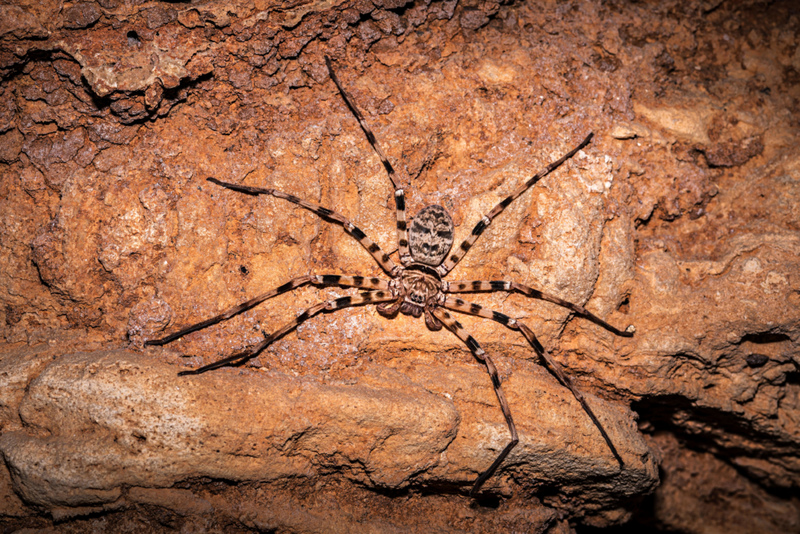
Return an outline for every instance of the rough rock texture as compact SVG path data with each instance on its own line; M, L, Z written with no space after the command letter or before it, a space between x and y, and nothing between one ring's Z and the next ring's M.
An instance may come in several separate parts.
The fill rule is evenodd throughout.
M100 2L22 2L0 6L0 229L0 522L4 528L49 527L55 531L510 532L559 533L625 524L685 532L800 532L800 269L800 152L796 147L800 91L800 19L792 2L636 2L511 3L446 1L142 3ZM207 177L279 189L338 210L390 253L395 249L392 189L374 153L329 78L322 56L328 55L394 163L412 176L405 186L409 215L437 203L452 214L458 244L486 212L535 172L594 132L593 142L500 215L448 279L514 279L586 306L619 327L635 324L636 336L624 340L551 304L496 292L469 298L528 323L584 392L627 463L622 471L573 396L544 369L522 337L494 322L465 317L462 323L495 359L522 439L478 500L466 496L472 482L509 439L488 375L457 338L404 315L388 321L369 306L317 316L246 365L183 378L175 374L250 347L305 308L348 290L304 288L162 348L143 348L143 341L164 335L307 273L383 275L368 253L341 229L279 199L247 197L208 183Z

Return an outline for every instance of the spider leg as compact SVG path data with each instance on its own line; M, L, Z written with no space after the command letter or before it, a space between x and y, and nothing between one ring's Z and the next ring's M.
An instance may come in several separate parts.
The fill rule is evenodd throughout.
M445 283L444 293L469 293L494 291L517 292L530 297L550 302L571 310L578 315L595 323L615 334L622 337L632 337L636 328L631 324L623 331L613 326L581 306L525 285L509 281L454 281Z
M144 345L164 345L188 334L229 319L245 311L250 309L271 298L310 283L319 286L332 286L355 287L367 289L389 290L389 282L374 277L329 275L306 275L291 280L275 289L233 307L216 316L185 328L175 333L160 339L146 341Z
M253 187L225 182L212 177L208 181L232 190L251 195L268 195L286 200L302 207L316 214L324 219L341 225L347 233L355 238L373 257L385 272L390 275L398 268L390 258L388 254L384 253L376 243L367 237L365 233L346 218L338 213L311 202L306 201L292 195L273 189Z
M354 296L342 297L319 303L307 309L299 315L295 319L269 335L265 334L265 340L245 351L217 361L199 368L180 372L178 376L199 374L232 364L239 365L256 356L273 342L295 329L302 323L321 312L326 312L354 306L384 302L396 298L391 292L383 290L367 291Z
M538 340L532 330L518 320L501 313L483 307L474 303L467 302L461 299L448 296L442 306L456 311L491 319L504 325L510 329L519 331L534 349L538 356L545 361L549 370L563 386L569 389L601 434L620 467L624 468L624 462L607 433L580 391L575 387L561 365L551 357Z
M518 442L518 436L508 403L501 387L500 380L497 370L492 360L485 352L478 343L449 312L441 308L434 308L432 312L435 317L466 344L476 359L484 363L490 376L497 397L511 435L511 439L492 464L476 479L470 492L472 497L482 486L495 472Z
M325 56L326 64L331 78L340 92L348 107L356 118L367 139L379 157L395 190L396 215L398 248L401 261L405 266L413 261L409 252L408 243L404 192L395 178L395 171L379 144L377 140L351 96L343 87L333 69L331 59Z
M451 254L449 258L441 265L436 269L442 277L449 273L466 254L486 228L490 225L493 219L503 211L509 205L542 178L553 171L587 145L593 137L593 133L590 133L579 145L567 153L558 160L551 163L544 169L529 179L513 193L499 203L477 223L469 237L462 242L457 250Z

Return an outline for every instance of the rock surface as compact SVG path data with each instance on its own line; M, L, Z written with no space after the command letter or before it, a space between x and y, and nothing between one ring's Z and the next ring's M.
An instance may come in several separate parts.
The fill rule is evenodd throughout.
M42 2L0 6L0 247L0 522L5 529L320 532L563 532L628 523L673 532L800 532L800 348L800 154L797 150L800 55L800 21L790 2L608 3L385 2L138 4L106 0L76 3ZM457 338L405 315L388 320L367 306L315 316L243 367L178 378L177 372L235 354L319 301L353 292L343 289L303 288L159 349L142 345L306 274L385 275L361 246L338 227L279 199L245 196L207 182L207 177L278 189L340 212L396 258L392 190L382 167L326 73L327 54L394 164L410 176L404 186L410 216L429 204L443 205L454 218L457 244L494 205L593 131L592 143L499 215L448 280L517 280L585 306L619 327L636 326L634 338L621 338L552 304L503 293L469 295L469 299L526 322L574 379L626 461L622 470L573 396L550 375L521 336L497 323L465 316L462 323L496 361L521 441L477 500L466 496L472 482L506 444L509 435L487 373Z

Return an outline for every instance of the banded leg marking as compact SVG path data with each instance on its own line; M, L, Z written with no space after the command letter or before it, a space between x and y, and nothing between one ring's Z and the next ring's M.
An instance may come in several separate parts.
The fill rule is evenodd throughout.
M442 306L456 311L491 319L504 325L510 329L519 331L527 340L539 357L544 360L549 370L564 387L568 388L599 431L613 455L619 464L620 468L624 468L624 462L603 426L598 419L580 391L573 385L569 377L564 371L562 366L549 354L538 340L532 330L518 320L509 316L483 307L474 303L467 302L459 298L448 296Z
M390 259L389 255L383 252L377 244L364 234L364 232L343 216L338 213L311 202L306 201L292 195L273 189L248 186L226 182L213 178L207 178L208 181L232 190L251 195L267 195L286 200L302 207L316 214L322 218L336 223L342 226L346 232L357 240L373 257L387 274L391 274L396 267L395 263Z
M463 341L478 360L484 363L489 374L502 411L508 426L511 437L510 441L487 470L482 473L475 481L469 495L475 495L482 486L496 471L511 451L518 443L518 435L507 400L502 389L498 372L492 360L485 352L478 343L449 312L441 308L434 308L433 314L441 323Z
M276 340L282 337L296 328L305 321L322 312L332 311L348 307L384 302L395 298L390 291L367 291L354 296L348 296L330 300L317 304L307 309L299 315L295 319L269 335L265 334L264 341L244 351L196 369L178 372L179 376L199 374L232 364L239 365L256 356Z
M401 262L405 267L414 261L410 253L407 230L406 211L404 193L402 189L396 189L395 193L396 213L396 232L398 243L398 251Z
M331 78L334 82L348 107L356 118L368 141L378 156L387 173L389 179L395 191L394 194L395 198L397 230L398 250L401 262L405 265L413 261L409 253L406 226L406 220L404 192L395 178L396 173L372 131L369 127L350 94L343 87L333 69L331 59L325 56L325 61Z
M504 209L542 178L549 174L573 156L590 142L594 133L590 133L579 145L529 179L513 193L499 203L487 214L481 219L473 229L471 235L461 243L459 247L454 251L444 263L437 268L441 276L444 276L452 270L458 262L462 259L484 231L491 223L495 217L501 213Z
M314 285L327 286L357 287L366 289L389 290L389 282L374 277L331 275L306 275L291 280L275 289L233 307L218 315L185 328L175 333L160 339L146 341L144 345L159 346L167 344L188 334L229 319L262 303L271 298L303 286L310 283Z
M463 293L496 291L517 292L536 299L547 301L571 310L578 315L593 322L615 334L622 337L633 337L635 330L634 326L630 325L624 330L618 329L581 306L552 295L519 283L508 281L453 281L446 284L445 293Z

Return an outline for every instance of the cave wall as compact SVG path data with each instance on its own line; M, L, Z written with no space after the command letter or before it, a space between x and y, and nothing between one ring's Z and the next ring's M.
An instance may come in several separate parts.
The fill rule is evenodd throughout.
M796 148L800 86L800 17L791 2L403 2L101 2L22 2L0 5L0 279L0 521L5 528L104 529L312 532L526 531L555 533L628 524L685 532L799 532L800 356L800 154ZM494 359L521 437L519 444L476 499L467 496L472 483L510 439L489 376L458 338L407 315L386 319L370 305L316 316L242 366L186 377L176 375L250 347L312 305L353 290L305 287L160 348L143 345L306 274L385 275L368 253L341 228L278 198L246 196L214 185L207 178L277 189L340 212L397 259L393 191L379 160L327 74L326 54L404 181L409 215L437 203L452 214L458 244L488 210L593 131L592 142L499 215L447 280L515 280L576 303L635 335L625 339L556 305L508 293L468 295L469 299L527 323L584 394L625 461L622 469L574 396L557 382L519 333L468 315L461 321Z

